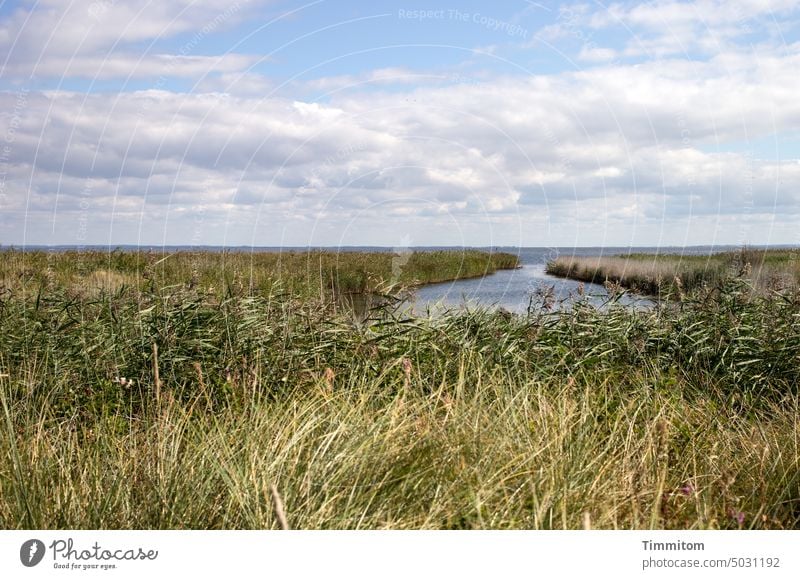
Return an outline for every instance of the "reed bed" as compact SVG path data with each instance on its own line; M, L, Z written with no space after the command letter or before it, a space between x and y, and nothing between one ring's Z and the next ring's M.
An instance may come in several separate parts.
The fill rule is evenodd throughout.
M0 252L0 289L37 293L43 290L58 288L86 296L117 292L124 287L135 292L174 285L181 285L219 294L270 295L276 288L300 298L320 298L334 295L378 292L490 274L500 269L512 269L519 266L518 257L510 253L464 250L377 252L339 252L331 250L287 251L280 252L190 251L165 252L145 251L24 251L9 249Z
M237 291L235 283L222 292L209 283L185 283L189 269L178 255L152 268L173 262L164 283L104 283L99 291L82 291L50 281L31 294L29 285L7 288L0 295L0 520L1 528L332 529L496 529L635 528L703 529L710 528L794 529L800 526L800 465L798 461L798 364L800 357L800 295L788 290L777 297L754 292L748 277L731 278L714 291L698 292L679 304L634 311L610 304L601 311L579 300L568 311L553 313L543 306L522 317L484 310L453 311L432 317L412 318L385 304L362 319L344 314L326 299L299 298L276 282L265 289ZM108 271L131 275L103 258L88 275ZM55 280L71 279L72 271L60 261Z
M749 279L754 287L765 292L797 287L800 282L800 250L749 249L743 248L735 251L706 255L652 254L634 254L619 256L565 256L556 258L547 264L546 271L552 275L593 283L605 283L616 284L640 293L656 296L675 297L697 288L717 286L732 276L743 276Z

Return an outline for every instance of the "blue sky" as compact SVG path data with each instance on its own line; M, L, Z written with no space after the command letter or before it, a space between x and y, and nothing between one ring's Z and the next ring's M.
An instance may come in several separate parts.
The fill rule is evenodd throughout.
M601 2L313 2L190 0L73 0L0 3L0 244L459 245L644 245L800 243L800 80L800 9L787 0Z

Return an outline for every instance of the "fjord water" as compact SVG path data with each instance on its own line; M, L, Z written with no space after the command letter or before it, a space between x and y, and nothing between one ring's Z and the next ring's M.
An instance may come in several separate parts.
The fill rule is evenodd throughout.
M550 290L555 309L566 308L579 296L579 289L582 285L584 294L591 304L601 308L608 304L610 297L604 286L555 277L544 273L547 262L557 257L580 256L616 256L634 254L653 254L702 255L735 250L739 246L731 245L664 247L631 247L531 248L501 247L489 248L477 248L489 251L502 251L517 254L522 268L515 270L505 270L479 278L462 280L425 286L417 289L413 302L413 311L420 313L436 308L473 307L477 306L502 308L515 313L525 313L531 306L536 308L542 303L541 294ZM654 305L654 301L645 297L625 292L616 303L629 306L646 308Z
M705 255L712 253L735 250L739 246L729 245L712 246L666 247L596 247L564 248L476 247L470 249L508 252L518 256L522 268L514 270L503 270L483 277L429 285L417 288L410 303L416 313L424 313L429 309L469 307L495 307L518 313L525 313L531 305L535 308L542 303L542 295L549 291L554 308L568 308L578 295L581 286L586 297L593 305L603 308L609 301L608 291L600 284L586 284L545 274L545 266L548 261L560 256L611 256L635 253L654 254ZM377 246L319 247L237 246L146 246L122 245L91 248L97 250L142 252L146 251L167 254L183 251L232 252L241 253L304 251L311 249L345 252L365 251L395 253L398 257L398 265L402 268L403 255L409 251L442 250L459 251L460 247L436 246L394 248ZM651 307L655 302L645 297L625 293L616 303L638 307ZM59 246L30 246L22 249L51 251L86 250L84 246L63 245ZM354 304L355 309L369 308L368 300L363 304Z
M631 252L644 253L658 253L658 248L494 248L498 251L505 251L518 255L521 268L514 270L501 270L483 277L429 285L417 288L411 301L414 312L423 313L430 310L470 307L501 308L514 313L525 313L530 308L538 309L548 295L554 309L568 307L579 295L581 285L584 296L595 306L603 308L609 301L610 297L605 287L597 284L582 283L545 274L546 262L559 256L572 255L578 256L617 255ZM644 297L624 293L616 303L638 307L650 307L654 302Z

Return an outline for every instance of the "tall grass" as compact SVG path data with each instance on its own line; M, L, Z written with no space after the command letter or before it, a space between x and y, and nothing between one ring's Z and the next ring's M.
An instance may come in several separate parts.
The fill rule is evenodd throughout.
M787 291L776 299L752 291L746 278L727 280L716 291L692 295L684 304L637 312L613 306L602 312L582 302L556 316L543 309L522 317L484 311L456 311L431 318L407 318L382 308L362 323L336 313L328 301L296 298L279 289L261 294L211 292L203 285L178 284L85 294L50 285L33 298L10 291L0 297L0 525L4 528L277 528L273 487L281 498L291 528L580 528L588 516L594 528L797 528L800 524L800 465L798 461L798 364L800 357L800 295Z
M800 281L800 250L759 250L746 248L735 251L704 255L650 254L633 254L622 256L565 256L556 258L547 264L546 271L552 275L595 283L615 283L643 294L676 296L681 292L718 285L732 276L744 275L761 291L778 290L797 286Z
M172 285L202 288L216 293L267 295L278 289L299 297L329 297L334 294L366 293L485 275L499 270L518 267L518 257L508 253L473 250L409 251L400 253L382 252L338 252L330 250L271 252L226 252L183 251L168 253L133 251L68 251L60 252L11 250L0 251L0 291L15 289L35 293L47 288L60 288L82 295L96 295L103 292L113 293L124 287L137 291Z

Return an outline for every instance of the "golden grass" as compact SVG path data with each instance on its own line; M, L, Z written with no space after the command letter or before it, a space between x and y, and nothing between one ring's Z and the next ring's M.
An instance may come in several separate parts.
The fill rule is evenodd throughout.
M556 258L547 264L547 272L553 275L595 283L613 283L649 295L669 295L673 296L702 287L713 287L733 276L743 276L752 282L753 286L761 291L781 291L797 287L800 282L800 253L796 250L754 250L746 248L738 251L699 256L695 255L660 254L656 255L636 254L628 256L565 256Z

